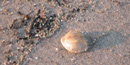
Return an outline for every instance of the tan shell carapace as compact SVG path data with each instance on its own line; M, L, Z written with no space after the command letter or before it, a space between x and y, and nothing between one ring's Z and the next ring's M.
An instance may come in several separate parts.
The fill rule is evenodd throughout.
M71 31L73 30L70 31L61 38L61 42L64 48L70 52L77 53L87 51L90 46L93 45L93 39L91 37L84 34L78 31L75 30Z

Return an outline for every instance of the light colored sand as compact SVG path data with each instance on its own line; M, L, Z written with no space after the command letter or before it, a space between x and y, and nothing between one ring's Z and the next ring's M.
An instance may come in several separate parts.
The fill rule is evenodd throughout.
M120 6L117 6L117 4L109 1L110 0L101 0L99 1L95 0L91 1L93 2L95 1L95 3L90 4L86 11L80 14L80 12L76 12L76 18L75 16L73 20L66 20L69 22L62 22L61 25L60 30L56 32L57 33L50 38L49 38L41 40L41 42L34 48L38 49L36 51L31 53L31 58L32 58L28 63L27 61L27 65L71 65L130 65L130 1L126 0L125 1L121 0L117 0L120 1ZM70 30L75 30L73 29L77 29L87 33L89 35L93 36L97 36L105 32L105 33L109 32L110 34L106 36L102 37L96 41L95 45L89 50L86 52L77 54L69 53L65 50L60 41L60 38ZM19 9L27 14L30 11L38 9L42 9L43 7L39 5L36 7L31 6L35 3L36 4L43 3L46 7L46 9L50 10L56 13L60 13L56 10L60 8L56 5L56 7L49 7L49 4L41 0L38 0L31 3L29 3L22 1L19 4L18 1L14 2L14 0L12 0L9 4L5 4L2 6L1 4L0 8L11 9L14 11L14 14L10 16L2 14L0 10L0 23L1 25L5 25L9 23L9 20L11 20L16 17L17 17L16 10L17 7L21 7L21 9ZM68 5L72 5L72 7L76 7L76 5L79 5L83 3L79 1L77 1L76 0L71 3ZM69 12L67 11L73 8L60 7L66 15L66 11ZM8 35L5 37L0 37L0 39L8 39ZM104 10L103 13L101 13L99 12L103 10ZM89 1L88 0L87 4L92 2ZM108 10L105 10L105 8L108 8ZM0 34L1 36L3 33Z

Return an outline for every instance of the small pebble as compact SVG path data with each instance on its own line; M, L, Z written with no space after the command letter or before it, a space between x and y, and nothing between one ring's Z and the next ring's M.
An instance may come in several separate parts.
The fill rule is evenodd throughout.
M5 2L8 3L10 3L10 1Z
M73 61L77 58L74 57L69 60Z
M52 17L49 18L52 19Z
M24 52L27 54L28 54L28 52Z
M32 60L32 58L27 58L27 60Z
M61 21L62 22L63 22L62 18Z
M34 4L33 4L35 8L36 6L35 2Z
M38 34L34 35L37 37L40 35Z
M35 57L36 61L38 58L39 57Z
M120 57L123 57L123 54L119 54Z
M56 48L54 49L57 51L60 49Z

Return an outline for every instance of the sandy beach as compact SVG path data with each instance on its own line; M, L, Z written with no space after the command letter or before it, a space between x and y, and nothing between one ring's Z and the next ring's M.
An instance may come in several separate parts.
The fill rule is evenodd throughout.
M0 0L0 65L130 65L130 0ZM70 31L71 30L78 30L85 33L90 36L95 37L100 35L104 33L109 35L106 35L96 40L95 44L90 49L85 52L81 53L76 53L78 54L68 52L62 45L61 42L61 37L63 37L66 33Z

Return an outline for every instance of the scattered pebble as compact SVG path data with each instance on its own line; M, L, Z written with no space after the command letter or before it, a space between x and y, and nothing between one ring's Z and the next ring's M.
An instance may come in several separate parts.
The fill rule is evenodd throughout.
M70 61L73 61L77 59L74 57L70 59L72 60Z
M25 54L28 54L30 52L25 52Z
M35 2L34 4L33 4L35 8L36 6Z
M123 57L123 54L119 54L120 57Z
M7 4L11 2L10 1L6 1Z
M38 58L39 57L35 57L36 61Z
M56 48L54 49L57 51L60 49Z

